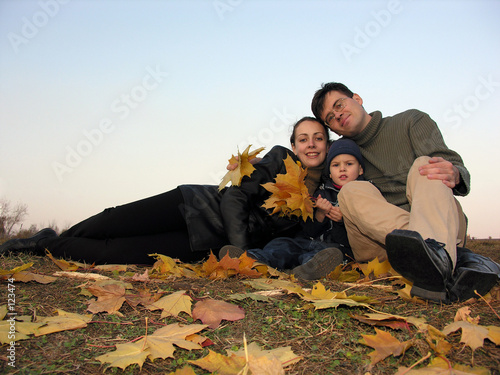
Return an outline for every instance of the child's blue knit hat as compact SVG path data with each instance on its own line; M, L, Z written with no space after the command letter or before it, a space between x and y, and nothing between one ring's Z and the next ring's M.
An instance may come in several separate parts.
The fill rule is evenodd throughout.
M364 164L364 160L362 156L361 152L357 144L353 141L349 139L345 138L341 138L335 141L334 141L330 148L328 152L327 159L327 168L329 168L332 159L341 154L348 154L354 156L358 161L363 169L365 168Z

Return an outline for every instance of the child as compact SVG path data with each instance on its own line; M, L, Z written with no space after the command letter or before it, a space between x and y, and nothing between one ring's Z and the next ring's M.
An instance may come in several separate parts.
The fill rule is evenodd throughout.
M330 178L315 191L315 209L313 221L307 220L303 225L303 232L294 238L280 237L272 240L262 249L251 249L247 251L248 256L272 267L282 270L291 269L290 273L301 279L312 280L323 277L331 272L346 259L353 259L346 232L338 205L337 196L342 186L351 181L362 178L364 163L359 147L352 140L341 138L333 143L329 150L326 160ZM219 259L227 253L232 257L238 257L245 252L237 247L230 245L223 247L219 253Z

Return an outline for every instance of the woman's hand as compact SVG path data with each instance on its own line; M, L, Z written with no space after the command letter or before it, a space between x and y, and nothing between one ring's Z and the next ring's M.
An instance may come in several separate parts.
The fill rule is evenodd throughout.
M230 171L234 170L238 167L239 163L238 162L236 163L229 163L226 168L226 169ZM261 161L263 159L259 157L256 157L248 161L253 165ZM237 156L234 157L236 158L234 159L239 160L239 157Z

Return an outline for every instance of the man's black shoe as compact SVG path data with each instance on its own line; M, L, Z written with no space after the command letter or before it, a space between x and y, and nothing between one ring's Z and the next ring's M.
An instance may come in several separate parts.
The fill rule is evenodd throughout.
M466 300L473 297L478 297L475 291L480 295L484 295L489 292L494 285L500 280L500 265L489 258L472 252L468 249L461 247L457 247L457 262L453 279L453 284L450 289L450 295L453 300Z
M45 228L40 231L33 236L25 239L14 239L7 241L0 246L0 255L15 252L28 252L30 251L35 252L39 252L43 249L38 248L37 244L40 240L57 236L57 233L53 229L49 228Z
M424 240L418 232L407 230L395 230L386 236L386 249L389 261L392 267L405 278L413 282L413 286L411 291L411 295L434 301L446 303L450 302L447 288L452 279L453 265L451 260L445 249L443 244L431 239Z

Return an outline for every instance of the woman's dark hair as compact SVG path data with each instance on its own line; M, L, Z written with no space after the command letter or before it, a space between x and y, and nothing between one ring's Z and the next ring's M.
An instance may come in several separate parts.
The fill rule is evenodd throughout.
M333 91L337 91L342 93L351 98L352 98L354 94L348 87L341 83L335 82L331 82L325 84L323 83L320 89L315 92L311 105L311 109L315 117L322 123L321 114L323 110L325 97L327 93Z
M322 121L310 116L305 116L299 120L293 125L292 132L290 137L290 141L291 145L295 145L296 130L297 128L302 122L307 121L311 121L319 123L324 129L327 142L328 144L330 140L329 135L329 129Z

